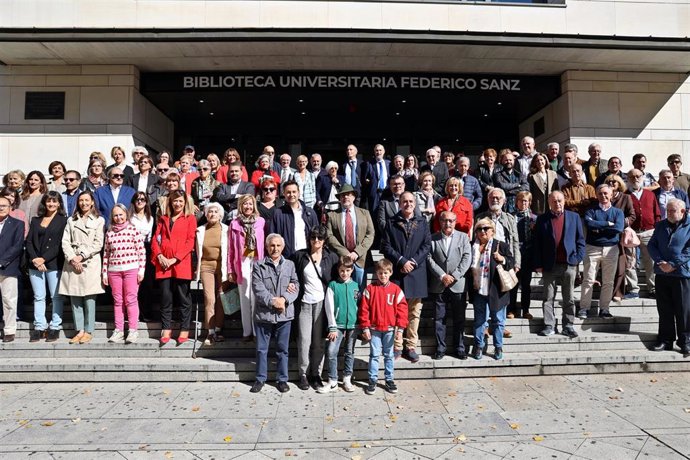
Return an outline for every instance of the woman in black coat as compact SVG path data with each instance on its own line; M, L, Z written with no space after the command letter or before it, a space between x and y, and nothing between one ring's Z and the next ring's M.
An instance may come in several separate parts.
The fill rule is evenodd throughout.
M321 376L324 354L324 335L323 330L325 319L324 301L328 285L333 278L334 271L338 261L336 254L329 251L325 246L327 231L325 226L319 225L312 228L309 235L310 239L308 248L296 252L293 257L297 274L299 279L299 296L296 303L298 309L295 316L297 320L299 334L297 343L299 380L298 387L303 390L307 390L311 384L316 388L323 386Z
M38 216L31 220L29 232L25 244L30 280L34 296L34 328L30 333L30 342L36 342L45 337L47 342L55 342L59 337L59 332L61 328L63 311L63 299L58 293L59 281L63 264L62 239L67 220L60 194L55 191L49 191L42 197L38 210ZM49 325L46 319L46 299L48 295L52 300L52 318ZM46 292L46 282L49 288Z
M505 327L506 309L510 299L510 291L502 292L497 266L501 264L506 271L514 267L514 259L507 244L494 238L495 226L492 220L488 218L481 218L475 225L475 241L473 245L473 253L471 269L474 312L474 329L475 345L472 355L474 359L481 360L484 350L484 333L486 321L490 318L490 328L493 332L493 338L495 349L494 357L497 361L503 358L503 334Z

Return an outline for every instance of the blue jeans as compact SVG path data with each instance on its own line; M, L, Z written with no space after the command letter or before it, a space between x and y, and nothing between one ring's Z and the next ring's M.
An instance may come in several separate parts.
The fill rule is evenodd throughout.
M370 330L371 335L370 346L370 356L368 368L369 380L373 382L378 382L379 362L379 356L383 353L384 361L384 375L386 381L394 379L394 331L390 330L385 332L373 330Z
M266 382L268 371L267 366L268 352L270 344L271 338L275 337L276 344L275 346L277 361L277 378L278 382L288 382L288 356L289 342L291 327L291 321L275 323L255 322L256 344L257 348L256 355L256 380L262 382Z
M354 352L355 343L357 336L355 329L337 329L337 336L335 341L328 343L327 355L329 364L328 375L330 380L337 380L338 376L338 354L343 338L345 338L346 342L344 358L344 376L350 376L353 374Z
M63 297L58 294L58 288L61 271L56 270L51 270L44 272L32 269L28 271L34 296L34 328L38 331L45 331L48 327L46 316L46 296L49 295L52 300L52 319L49 326L51 330L61 330L63 311ZM46 291L46 281L48 286L48 294Z
M93 334L95 325L95 319L96 301L97 295L91 295L87 296L81 297L70 296L74 320L75 329L77 332L81 331L85 331L86 333Z
M499 348L503 348L503 333L505 328L506 314L506 306L502 306L498 311L490 311L489 304L489 298L475 292L473 301L474 309L474 334L475 346L483 349L484 343L484 332L487 320L490 318L489 325L493 333L493 342L495 347Z
M365 269L360 267L355 263L353 267L354 268L353 275L353 280L358 284L360 293L364 292L366 286L366 282Z

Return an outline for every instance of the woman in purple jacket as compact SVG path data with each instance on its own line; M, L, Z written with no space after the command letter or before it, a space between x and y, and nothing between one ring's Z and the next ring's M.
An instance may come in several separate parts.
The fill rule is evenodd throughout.
M264 260L264 219L259 216L256 200L254 196L244 195L238 199L237 217L231 221L228 237L228 281L237 283L239 292L244 341L251 341L253 336L253 309L254 303L251 281L254 262Z

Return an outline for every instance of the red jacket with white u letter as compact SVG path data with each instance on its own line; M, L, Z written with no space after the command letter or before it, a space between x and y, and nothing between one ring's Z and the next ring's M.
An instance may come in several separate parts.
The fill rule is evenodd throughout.
M374 281L373 283L367 286L362 296L361 305L359 311L359 324L362 329L372 329L384 332L396 327L401 330L408 326L408 307L406 299L400 287L391 282L384 285L378 281Z

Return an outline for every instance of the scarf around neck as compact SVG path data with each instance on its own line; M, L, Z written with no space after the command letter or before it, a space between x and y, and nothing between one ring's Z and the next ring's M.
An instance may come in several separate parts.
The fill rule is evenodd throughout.
M247 217L241 214L238 214L237 218L243 229L245 236L245 249L252 251L256 250L256 237L254 225L256 222L256 217L253 215Z

